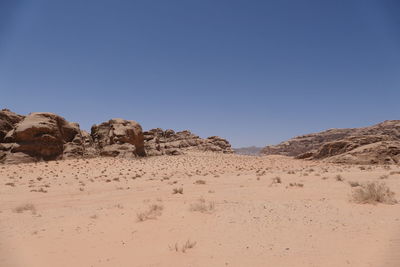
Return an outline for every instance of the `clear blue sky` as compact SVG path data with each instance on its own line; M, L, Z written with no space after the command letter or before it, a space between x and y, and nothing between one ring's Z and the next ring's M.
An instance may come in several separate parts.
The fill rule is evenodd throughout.
M48 0L0 0L0 106L24 114L35 111L46 111L60 114L68 120L77 122L85 129L90 129L91 125L116 117L136 120L146 129L157 127L179 130L188 129L203 137L217 135L227 138L235 147L272 144L296 135L330 128L367 126L387 119L400 119L400 1L396 0L305 0L243 1L227 0L151 0L133 1L70 0L66 1Z

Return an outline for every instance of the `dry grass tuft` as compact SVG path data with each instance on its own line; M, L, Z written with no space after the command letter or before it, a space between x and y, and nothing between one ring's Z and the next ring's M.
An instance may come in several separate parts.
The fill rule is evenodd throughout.
M389 204L393 204L398 203L394 197L395 193L388 188L385 183L371 182L366 183L368 184L363 185L359 188L354 191L352 196L354 202L362 204L367 204L365 203L372 204L380 203Z
M215 203L210 201L208 203L204 198L200 198L196 203L191 204L190 209L192 211L197 211L203 213L212 213L215 209Z
M149 206L148 210L143 212L137 213L137 221L140 222L151 219L155 219L159 216L161 216L163 210L163 206L158 204L154 204Z
M302 187L305 185L301 183L290 183L289 186L292 187Z
M30 203L26 203L26 204L21 205L15 208L14 211L14 212L19 213L23 213L25 211L31 211L32 214L36 214L36 209L34 205Z
M180 252L184 253L189 249L190 249L194 248L197 243L198 242L193 242L188 239L184 244L180 247L178 243L174 243L176 244L174 246L170 246L171 251L172 250L175 250L177 252L182 251Z
M204 180L197 180L196 179L195 184L203 185L206 184L206 181Z

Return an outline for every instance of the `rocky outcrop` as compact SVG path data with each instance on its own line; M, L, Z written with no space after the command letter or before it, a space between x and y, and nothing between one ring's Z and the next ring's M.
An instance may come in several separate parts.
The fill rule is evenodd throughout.
M214 136L203 139L187 130L178 132L170 129L164 131L164 130L157 128L144 132L145 146L146 151L149 156L158 155L178 155L184 153L184 151L192 150L203 151L209 151L227 153L233 153L231 146L227 140Z
M324 143L341 139L351 135L351 131L354 129L332 129L318 133L309 134L296 137L283 142L277 145L267 146L262 149L260 153L266 155L275 155L296 156L319 148Z
M1 144L4 140L5 135L6 136L8 132L12 130L17 123L21 121L24 117L24 116L19 115L7 109L2 109L0 112L0 142Z
M144 147L144 138L141 126L137 122L129 120L119 119L112 119L97 125L92 126L91 135L95 146L101 156L111 156L128 157L145 156L146 154Z
M293 156L303 159L316 159L334 162L347 163L373 164L400 163L398 151L400 149L399 145L400 137L400 120L394 120L392 121L386 121L370 127L347 129L332 129L318 133L300 136L281 143L275 146L268 146L263 149L261 153L265 155L275 154Z
M172 130L153 129L143 133L141 125L134 121L121 119L114 119L92 126L91 133L81 130L77 123L68 122L62 117L52 113L31 113L26 116L22 116L3 108L0 112L0 163L21 163L45 160L52 160L82 157L105 156L130 158L157 155L178 155L187 150L210 151L229 153L233 152L228 141L216 136L203 139L187 131L176 132Z
M78 124L67 122L64 118L52 113L31 113L25 117L13 114L7 118L13 118L14 123L11 128L4 137L0 146L2 152L0 156L0 161L7 163L27 162L41 160L52 160L71 157L81 156L85 154L85 147L83 144L83 138ZM7 117L4 114L9 115L9 111L3 111L3 117Z
M361 146L347 152L326 158L325 160L329 162L337 163L360 164L400 164L400 141L382 141Z

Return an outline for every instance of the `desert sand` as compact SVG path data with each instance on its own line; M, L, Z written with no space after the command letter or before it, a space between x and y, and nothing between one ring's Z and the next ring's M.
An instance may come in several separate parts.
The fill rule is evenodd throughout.
M351 196L357 185L370 181L384 182L400 198L400 166L358 166L299 160L281 156L264 156L260 157L199 152L188 153L184 155L130 159L108 158L76 159L0 166L0 176L3 184L0 188L0 266L8 267L135 266L326 266L400 266L400 205L354 203Z

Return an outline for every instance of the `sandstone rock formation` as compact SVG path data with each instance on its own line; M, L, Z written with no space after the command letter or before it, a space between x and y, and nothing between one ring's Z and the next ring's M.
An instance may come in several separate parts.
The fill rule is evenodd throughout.
M369 127L346 129L332 129L318 133L299 136L274 146L267 146L260 152L265 155L274 154L293 156L304 159L323 159L331 162L346 163L373 164L400 163L399 143L400 139L400 120L392 120L383 122Z
M214 136L203 139L193 134L189 131L176 132L172 130L153 129L144 133L141 126L137 122L123 119L112 119L92 127L91 133L81 130L77 123L72 123L53 113L31 113L26 116L22 116L3 108L0 112L0 163L17 163L83 157L106 156L132 158L137 156L168 155L179 155L188 150L209 151L228 153L234 152L227 140Z
M21 116L6 110L2 110L0 115L2 122L2 129L3 133L8 130L4 137L0 139L0 162L10 163L27 162L39 160L51 160L79 156L84 155L85 149L81 132L78 124L67 122L64 118L52 113L31 113L26 116Z
M126 157L145 156L146 154L144 147L144 138L142 128L137 122L129 120L119 119L112 119L107 122L92 126L91 135L96 148L102 156L115 156Z
M145 149L148 155L152 156L155 155L178 155L188 150L209 151L227 153L233 153L231 146L228 141L219 137L215 136L210 137L203 139L187 130L178 132L170 129L166 130L165 131L159 128L157 128L144 132L145 145Z

